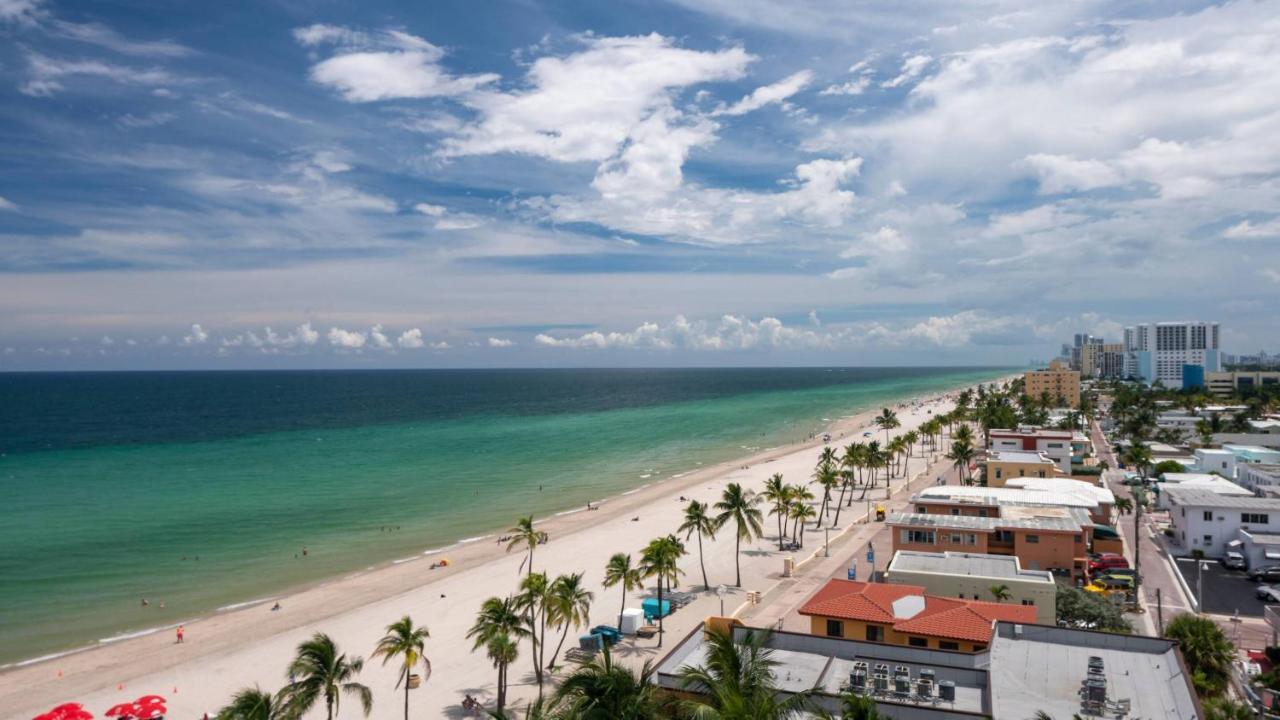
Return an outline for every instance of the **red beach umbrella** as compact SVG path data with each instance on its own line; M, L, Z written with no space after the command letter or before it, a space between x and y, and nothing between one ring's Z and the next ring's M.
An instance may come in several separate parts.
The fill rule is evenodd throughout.
M134 704L140 706L160 704L162 705L166 703L166 699L164 697L157 695L147 695L141 697L134 701Z
M103 714L107 717L112 717L133 718L136 710L134 703L122 703L116 705L109 709Z
M153 720L164 716L166 709L164 705L159 703L154 703L147 705L140 705L136 707L135 713L134 717L138 720Z

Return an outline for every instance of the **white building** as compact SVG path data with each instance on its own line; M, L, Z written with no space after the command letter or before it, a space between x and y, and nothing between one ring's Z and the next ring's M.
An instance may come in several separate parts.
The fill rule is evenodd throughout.
M965 599L997 600L990 594L993 586L1003 585L1009 592L1009 603L1036 606L1038 621L1042 624L1051 625L1056 623L1056 580L1050 571L1023 569L1017 556L955 552L948 551L936 553L901 550L894 554L883 579L889 583L923 586L927 594Z
M1273 496L1280 495L1280 464L1246 464L1240 466L1238 470L1238 481L1240 485L1260 496Z
M1203 473L1216 473L1228 479L1236 479L1236 455L1229 450L1221 449L1198 448L1194 452L1196 460L1196 469Z
M1162 322L1124 328L1125 374L1150 384L1159 381L1167 387L1181 389L1188 383L1203 386L1205 372L1221 372L1220 325L1215 322ZM1198 376L1184 378L1184 366L1198 368Z
M1039 428L1024 426L1013 429L990 429L988 447L995 451L1023 451L1033 453L1042 453L1053 461L1064 474L1070 474L1072 470L1073 441L1078 445L1088 442L1082 435L1079 439L1073 431L1050 428Z
M1209 557L1221 557L1239 539L1241 530L1253 536L1280 535L1280 499L1224 496L1192 485L1184 487L1172 486L1164 488L1162 494L1168 506L1171 524L1175 540L1186 554L1199 550Z
M1158 494L1156 505L1158 509L1168 509L1168 502L1164 491L1169 488L1194 488L1206 490L1222 496L1247 497L1254 497L1256 493L1220 476L1201 473L1166 473L1161 476L1163 480L1155 486Z

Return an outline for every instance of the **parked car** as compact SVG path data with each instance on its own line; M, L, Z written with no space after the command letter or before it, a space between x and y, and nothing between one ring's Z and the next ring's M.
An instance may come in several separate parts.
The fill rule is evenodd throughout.
M1140 578L1137 572L1130 568L1110 568L1099 571L1095 578L1127 578L1132 580Z
M1260 582L1273 583L1280 582L1280 565L1267 565L1248 570L1248 578L1256 582Z
M1099 578L1082 588L1087 592L1110 596L1116 594L1126 594L1132 592L1133 588L1133 583L1131 578Z
M1240 569L1242 570L1247 568L1247 563L1243 555L1237 552L1228 552L1220 561L1225 568L1232 569Z
M1273 585L1260 585L1256 591L1256 597L1264 602L1280 602L1280 588Z
M1098 573L1103 570L1115 568L1128 568L1129 564L1126 558L1121 555L1114 553L1101 553L1094 559L1089 562L1088 571L1091 576Z

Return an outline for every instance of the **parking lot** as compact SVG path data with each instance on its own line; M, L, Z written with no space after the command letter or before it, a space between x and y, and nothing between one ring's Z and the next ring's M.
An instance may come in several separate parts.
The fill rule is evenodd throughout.
M1255 594L1258 584L1249 580L1244 570L1227 570L1218 561L1206 560L1202 571L1204 611L1212 614L1231 615L1238 611L1241 616L1259 617L1263 615L1264 603L1257 598ZM1194 596L1198 592L1196 561L1190 558L1177 558L1176 565Z

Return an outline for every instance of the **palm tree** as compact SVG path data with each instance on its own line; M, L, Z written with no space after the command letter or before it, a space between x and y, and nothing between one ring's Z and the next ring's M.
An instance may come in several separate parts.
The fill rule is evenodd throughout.
M353 680L363 670L363 659L340 653L334 641L327 634L317 633L297 647L297 655L288 667L288 674L296 679L282 692L287 699L285 703L290 715L296 716L305 714L323 697L327 719L332 720L339 709L340 694L354 695L359 699L365 716L370 714L372 707L372 693L368 687Z
M431 673L431 663L425 656L425 640L430 637L427 627L415 627L411 618L407 615L387 627L387 633L378 643L371 657L382 657L384 666L392 659L398 657L402 658L402 672L397 682L397 689L402 682L405 690L405 718L408 720L409 704L410 676L414 667L421 661L424 671L423 680L428 679Z
M251 688L243 688L232 697L231 701L217 712L214 720L284 720L287 716L284 705L278 697L255 686Z
M750 541L754 538L759 538L763 533L761 525L762 515L758 508L759 498L749 491L744 491L738 483L729 483L723 492L721 501L714 506L716 510L720 511L715 520L718 526L723 526L731 520L735 525L735 568L736 574L735 587L741 587L740 559L740 546L743 539Z
M872 698L849 690L841 696L841 709L840 716L841 720L880 720L881 716L878 711L878 706Z
M1254 720L1257 716L1253 710L1245 703L1238 703L1227 697L1208 698L1203 704L1205 720Z
M1125 453L1126 461L1138 469L1141 477L1141 488L1146 489L1148 475L1153 459L1150 448L1135 438ZM1136 489L1132 492L1134 509L1134 524L1135 538L1141 538L1140 522L1145 495L1143 490ZM1139 597L1140 577L1141 543L1134 543L1133 551L1134 557L1134 584L1133 597L1136 608Z
M600 658L591 658L563 679L551 703L566 719L587 720L658 720L669 716L663 711L664 699L654 680L655 670L649 661L645 662L638 675L631 669L613 662L610 649L606 645Z
M658 620L659 619L658 647L662 646L664 630L663 594L664 580L668 588L673 587L683 572L679 567L679 559L686 554L685 547L674 534L653 539L643 551L641 565L644 577L655 577L657 581Z
M703 555L703 535L714 539L718 527L717 521L708 514L709 507L704 503L694 500L686 507L683 522L676 531L685 533L686 541L696 534L698 538L699 560L704 583L704 590L710 590Z
M1209 618L1183 613L1172 619L1165 627L1164 637L1177 640L1198 694L1205 696L1214 696L1223 692L1229 682L1234 651L1232 644L1215 622Z
M505 706L507 687L507 674L509 666L518 658L518 642L509 635L503 634L490 637L484 645L486 649L486 654L498 671L498 678L496 698L497 713L502 713Z
M548 619L548 611L551 599L551 581L543 571L527 575L520 584L520 591L514 598L517 607L526 614L531 632L530 638L532 659L534 664L535 677L539 686L539 696L541 698L544 680L543 671L545 656L546 634Z
M969 442L963 439L956 439L952 444L951 451L945 455L945 458L952 461L954 466L957 470L962 481L966 485L970 484L968 480L968 469L970 464L977 452Z
M817 518L817 514L811 505L803 502L797 502L792 504L789 514L791 518L795 521L793 542L803 549L803 537L804 523L809 520Z
M633 566L631 555L623 553L616 553L608 560L603 584L606 589L621 584L622 600L618 620L618 627L621 628L623 614L626 604L626 593L630 590L643 590L643 574L640 567Z
M474 640L473 651L483 646L498 672L497 694L499 711L504 707L506 686L507 668L518 656L518 640L528 636L532 633L527 616L521 614L514 598L490 597L483 603L475 621L465 636Z
M753 630L738 644L728 632L708 629L704 645L706 654L703 663L695 667L685 667L680 670L679 681L683 688L697 695L696 699L683 701L687 714L697 718L772 720L801 717L811 706L809 690L802 691L784 700L779 697L775 669L780 663L772 658L772 650L765 646L769 636L767 631Z
M874 418L874 424L885 431L886 445L889 441L890 431L899 427L901 424L895 412L888 408L883 408L881 414Z
M1003 584L989 586L989 591L992 595L997 603L1007 600L1011 597L1011 593L1007 585Z
M819 523L824 519L829 511L829 505L832 490L840 482L840 476L834 461L823 461L816 469L813 476L814 481L823 488L821 508L819 512Z
M893 438L886 446L886 451L890 457L895 466L901 463L902 456L906 454L909 446L904 435L900 435Z
M510 539L506 548L508 552L514 547L521 545L526 546L528 551L527 564L527 574L531 574L533 570L533 561L534 551L537 545L547 541L548 537L547 533L535 529L532 515L519 518L516 526L508 530Z
M1129 498L1117 497L1116 496L1114 506L1117 512L1122 515L1126 514L1132 510L1132 503Z
M562 634L548 669L553 669L565 641L570 626L579 628L589 623L590 606L594 599L594 594L583 586L583 572L557 576L551 587L548 611L549 621L553 626L562 628Z
M785 514L790 501L787 489L783 482L783 477L780 473L774 475L766 481L761 495L762 499L770 504L769 514L778 516L778 538L779 552L784 549L784 544L785 531L783 523Z

